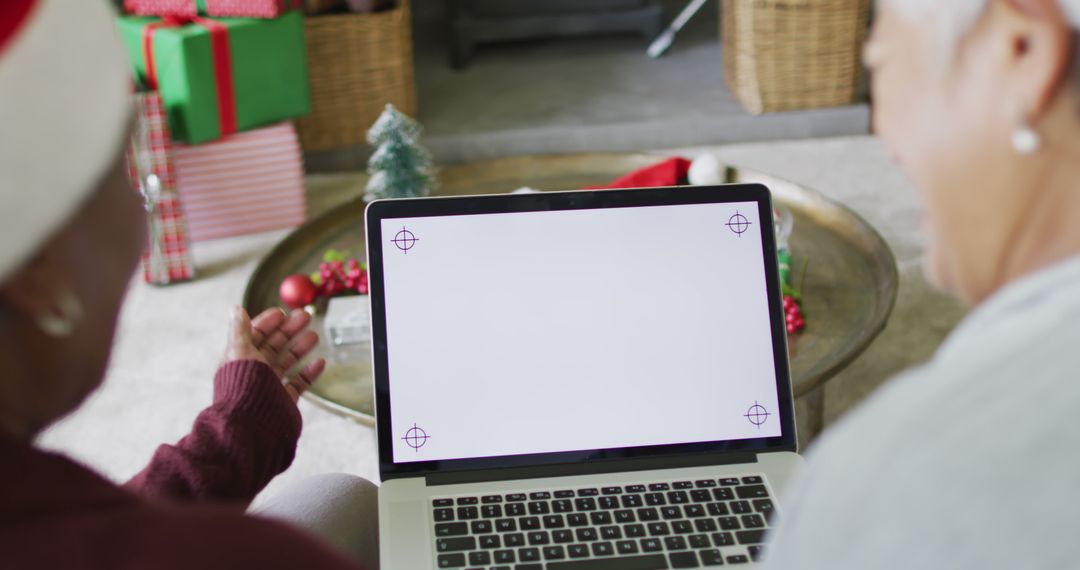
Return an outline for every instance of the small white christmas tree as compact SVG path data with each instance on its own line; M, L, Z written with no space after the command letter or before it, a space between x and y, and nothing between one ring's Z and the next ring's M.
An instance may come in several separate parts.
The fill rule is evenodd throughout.
M368 132L368 143L377 147L368 163L369 180L366 187L365 200L369 201L382 198L400 198L426 196L436 189L437 183L432 159L429 152L420 145L418 141L422 128L419 123L397 110L392 104L389 104Z

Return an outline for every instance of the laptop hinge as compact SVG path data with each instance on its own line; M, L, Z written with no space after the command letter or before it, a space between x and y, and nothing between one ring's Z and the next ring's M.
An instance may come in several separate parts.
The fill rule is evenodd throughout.
M757 455L751 452L743 453L708 454L686 456L634 459L624 459L565 464L499 468L465 471L433 473L426 475L427 486L432 486L570 476L639 471L723 465L757 462Z

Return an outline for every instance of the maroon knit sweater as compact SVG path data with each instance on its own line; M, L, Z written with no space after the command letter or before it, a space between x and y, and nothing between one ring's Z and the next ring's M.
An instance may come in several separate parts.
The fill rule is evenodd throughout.
M122 488L64 456L39 450L26 443L0 435L0 569L206 569L269 568L356 569L351 563L319 540L285 524L244 515L244 509L267 483L291 464L301 427L301 417L272 370L258 361L246 360L227 363L216 372L213 404L198 416L190 433L176 444L159 447L149 465Z

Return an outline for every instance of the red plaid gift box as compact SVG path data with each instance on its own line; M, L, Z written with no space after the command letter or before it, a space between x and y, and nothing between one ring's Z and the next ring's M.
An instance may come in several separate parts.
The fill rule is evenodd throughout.
M219 17L276 18L289 10L303 8L302 0L124 0L124 10L131 14L143 16L176 16L187 17L201 15Z
M298 226L306 219L306 207L302 156L296 133L291 123L285 122L272 126L236 134L214 142L198 145L175 145L175 160L180 193L192 241L199 241Z
M127 156L130 176L134 187L141 192L146 200L148 216L148 241L143 257L144 279L149 283L164 284L194 278L194 266L179 195L176 190L176 181L170 137L165 113L160 96L156 93L141 93L136 96L137 118Z

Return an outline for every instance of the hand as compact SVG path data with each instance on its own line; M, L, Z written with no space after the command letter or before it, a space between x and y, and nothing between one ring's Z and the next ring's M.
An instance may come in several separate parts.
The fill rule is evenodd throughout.
M311 316L299 309L287 314L281 309L268 309L252 320L243 308L235 306L232 313L231 328L225 355L226 361L246 359L257 360L268 364L283 381L284 388L294 403L314 383L325 369L325 359L318 358L306 364L297 372L289 377L285 375L310 353L318 343L318 334L307 328Z

